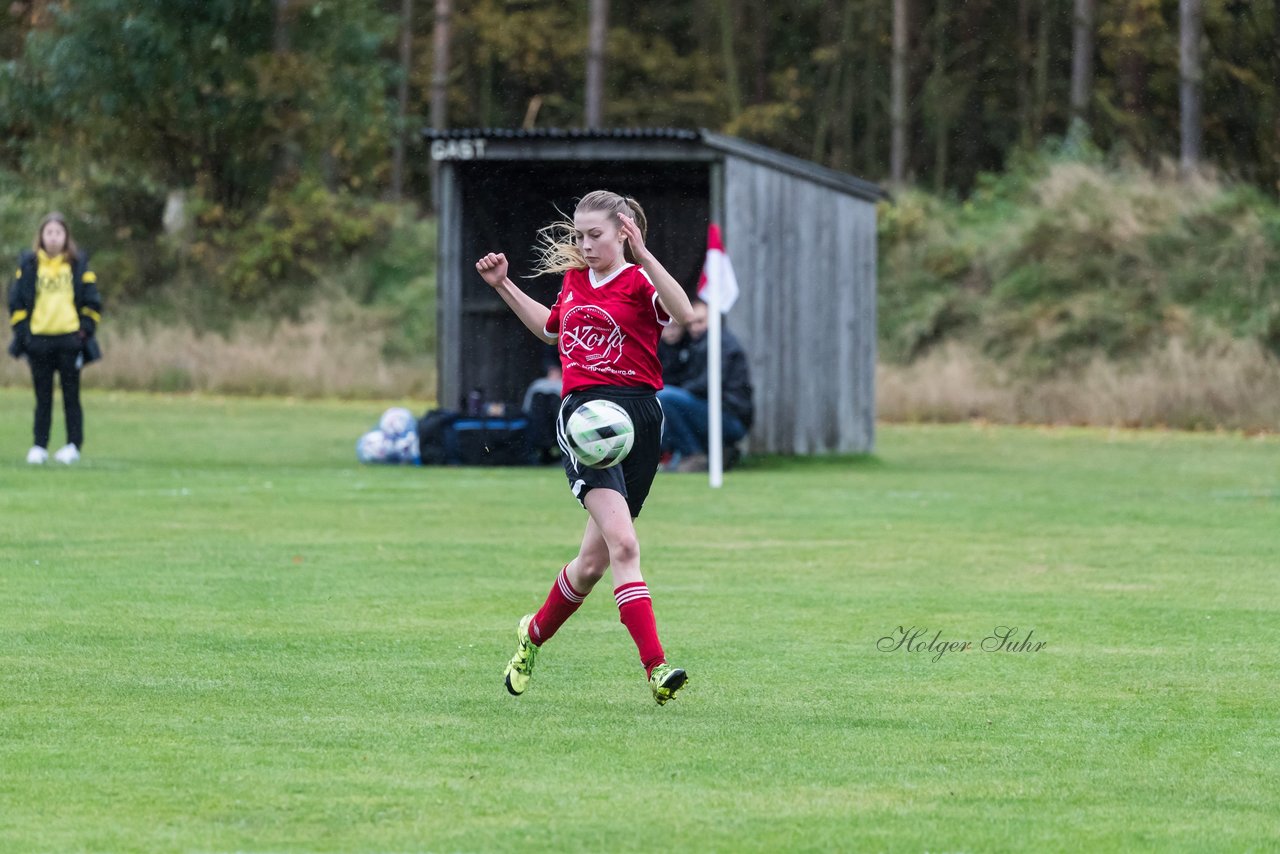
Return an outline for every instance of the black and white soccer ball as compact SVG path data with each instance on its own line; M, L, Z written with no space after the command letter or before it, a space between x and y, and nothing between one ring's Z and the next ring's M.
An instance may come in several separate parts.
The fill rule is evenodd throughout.
M569 417L566 424L565 437L572 453L583 464L589 467L603 469L612 467L623 461L632 449L635 437L633 422L622 407L611 401L599 399L582 402Z

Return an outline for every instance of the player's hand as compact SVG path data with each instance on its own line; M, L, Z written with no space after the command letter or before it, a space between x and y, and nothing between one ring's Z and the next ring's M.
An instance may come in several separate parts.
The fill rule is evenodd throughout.
M477 271L490 286L497 287L506 279L508 272L508 261L503 253L489 253L478 260L476 264Z
M619 212L620 228L635 257L639 259L643 258L647 251L644 242L644 237L634 219L624 213Z

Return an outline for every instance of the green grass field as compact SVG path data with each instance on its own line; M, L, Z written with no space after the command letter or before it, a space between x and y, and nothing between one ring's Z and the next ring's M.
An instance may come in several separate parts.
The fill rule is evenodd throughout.
M512 699L500 681L519 616L535 608L576 545L584 519L557 470L363 468L354 463L353 441L376 420L382 405L89 393L86 459L77 467L28 467L30 390L1 389L0 403L0 851L713 851L1276 850L1280 827L1280 439L1154 432L882 426L873 459L754 462L713 495L698 476L661 476L640 524L643 559L667 653L693 677L677 702L657 708L605 585L543 650L529 694ZM882 651L901 626L975 647L965 652ZM980 645L1002 625L1045 645L1037 652L985 652Z

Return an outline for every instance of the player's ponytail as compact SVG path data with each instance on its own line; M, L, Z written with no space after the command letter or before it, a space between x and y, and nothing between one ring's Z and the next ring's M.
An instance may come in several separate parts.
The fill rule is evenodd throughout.
M588 266L576 240L576 230L573 223L567 219L562 219L538 229L534 252L536 259L531 278L547 274L559 275L574 269L584 269Z
M535 249L536 261L532 275L561 274L573 269L585 269L587 264L577 243L577 234L573 223L566 218L539 229ZM575 208L575 213L602 211L617 225L621 225L617 218L617 213L623 213L634 219L643 237L647 235L647 218L640 204L634 199L603 190L597 190L582 196ZM630 263L638 263L629 243L624 245L624 259Z
M623 201L630 211L623 211L634 220L643 238L647 239L647 217L639 202L630 197L624 197ZM640 264L634 253L629 240L624 246L624 259L633 264Z

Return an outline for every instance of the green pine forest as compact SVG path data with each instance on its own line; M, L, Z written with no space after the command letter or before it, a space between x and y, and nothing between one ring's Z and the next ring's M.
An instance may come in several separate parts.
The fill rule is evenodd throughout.
M0 12L0 249L12 256L30 243L38 217L54 207L69 214L77 241L91 250L110 308L103 335L118 363L98 375L105 385L181 390L428 394L433 341L434 244L429 163L416 132L423 127L707 127L879 181L894 192L880 212L881 360L887 371L960 358L988 385L1022 390L1011 419L1040 417L1025 405L1027 389L1109 365L1141 366L1179 346L1192 354L1231 354L1265 377L1276 377L1280 326L1280 0L689 0L620 4L599 0L16 0ZM377 382L299 386L248 369L229 379L137 352L216 338L231 352L292 335L356 343L348 356L403 366ZM1181 123L1188 79L1201 104L1192 162ZM1199 9L1195 67L1188 71L1181 6ZM1268 426L1274 412L1233 419L1219 410L1208 422ZM950 411L907 408L900 414L946 417ZM0 382L22 382L7 365Z

